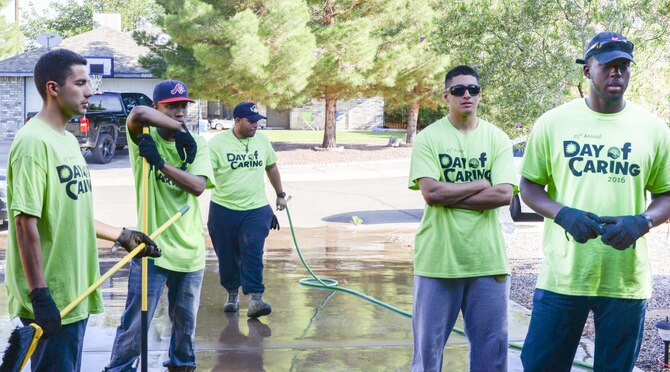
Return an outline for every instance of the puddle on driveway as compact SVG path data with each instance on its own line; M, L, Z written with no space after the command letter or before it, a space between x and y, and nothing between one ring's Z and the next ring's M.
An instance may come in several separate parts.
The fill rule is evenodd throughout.
M248 296L242 296L240 314L224 314L225 290L219 285L217 260L212 250L208 250L196 335L198 371L226 371L385 370L409 370L412 354L412 335L410 319L342 292L309 288L299 284L298 279L308 276L295 250L288 228L270 234L267 244L265 271L266 293L263 298L273 305L272 315L255 320L246 318ZM356 290L411 312L413 279L411 250L405 246L389 242L389 237L400 230L393 231L344 226L300 229L296 232L305 259L318 276L337 279L341 286ZM128 268L124 268L102 286L106 312L90 317L86 336L83 369L88 371L101 370L107 362L118 323L125 304ZM166 360L170 336L170 324L167 312L167 301L165 291L149 330L149 371L163 371L162 361ZM445 363L450 371L467 371L467 344L464 337L453 334L445 351ZM16 322L8 319L4 284L0 286L0 339L4 343ZM518 339L525 334L523 320L513 317L510 323L510 340ZM120 258L110 256L108 246L101 248L101 272L108 270ZM4 262L4 250L0 250L0 259ZM509 370L520 370L512 365Z

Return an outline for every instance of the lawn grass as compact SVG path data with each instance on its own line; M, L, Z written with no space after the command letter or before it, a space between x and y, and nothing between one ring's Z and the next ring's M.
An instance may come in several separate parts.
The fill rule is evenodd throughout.
M349 143L372 144L384 144L388 143L388 139L393 136L394 137L404 138L406 132L382 132L360 131L338 131L336 134L336 141L338 144ZM291 130L263 130L262 132L273 142L308 143L321 144L323 141L323 131Z

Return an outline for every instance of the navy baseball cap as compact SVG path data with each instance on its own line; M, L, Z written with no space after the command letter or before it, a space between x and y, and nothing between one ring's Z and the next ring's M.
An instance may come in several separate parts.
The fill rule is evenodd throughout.
M235 107L233 113L233 118L245 118L252 122L255 122L262 119L266 119L266 117L258 113L258 109L255 103L251 102L242 102Z
M589 57L594 57L600 64L606 64L614 60L623 58L635 63L633 55L634 44L626 38L620 34L608 31L599 33L590 41L582 59L577 59L576 63L585 64Z
M165 80L156 85L153 92L153 103L191 102L195 102L188 98L188 88L183 82L176 80Z

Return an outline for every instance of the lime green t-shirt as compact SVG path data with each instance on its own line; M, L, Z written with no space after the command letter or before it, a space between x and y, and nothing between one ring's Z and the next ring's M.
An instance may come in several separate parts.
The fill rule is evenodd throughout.
M496 209L480 211L426 205L423 217L415 239L415 254L414 271L416 275L443 278L462 278L504 274L509 273L504 242ZM428 126L417 135L413 148L409 179L409 189L419 190L418 178L430 178L443 182L464 183L486 178L492 185L511 184L517 189L517 178L513 164L511 143L508 136L497 127L480 119L476 128L466 134L460 133L446 117Z
M581 98L565 104L542 115L535 124L527 145L521 172L526 179L541 185L546 185L549 197L561 204L604 216L636 215L646 210L646 189L654 194L670 191L670 162L668 158L670 143L670 131L664 121L629 101L621 112L613 114L603 114L592 111ZM604 244L599 237L582 244L566 238L564 229L550 219L545 219L543 244L544 260L537 284L539 288L567 295L594 296L634 299L648 298L651 294L651 274L646 240L643 236L636 243L635 249L617 250Z
M180 272L193 272L205 268L205 252L204 227L197 197L181 189L161 172L152 168L149 173L148 203L149 207L148 214L149 233L154 231L168 220L180 209L187 204L190 210L154 240L163 253L161 257L153 259L157 266L170 270ZM193 163L188 165L185 171L191 174L205 177L207 181L207 188L213 188L212 180L214 179L206 140L196 134L192 134L197 143L197 154ZM129 140L129 151L131 164L135 179L138 217L138 224L141 224L142 208L141 198L142 186L142 165L143 159L139 154L139 148L133 141ZM181 166L182 162L176 150L175 142L163 139L153 126L149 132L156 144L158 151L165 162L177 167Z
M242 140L236 138L231 129L217 135L209 140L210 155L215 176L217 187L212 193L212 201L229 209L241 211L259 208L269 204L265 192L265 185L264 181L265 169L276 162L277 156L268 138L262 133L258 132L252 137Z
M44 273L47 285L58 308L63 309L90 286L100 276L89 170L80 150L77 139L68 132L61 134L41 120L33 118L17 134L12 144L8 157L7 186L9 229L5 280L8 292L8 307L12 317L34 318L31 302L28 298L30 290L26 281L17 243L15 217L21 213L37 217L37 227L40 239ZM103 312L102 294L99 289L85 299L62 320L62 324L70 324L87 318L91 314Z

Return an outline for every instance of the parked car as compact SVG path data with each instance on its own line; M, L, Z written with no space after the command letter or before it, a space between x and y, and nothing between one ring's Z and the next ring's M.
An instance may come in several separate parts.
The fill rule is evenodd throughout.
M140 93L95 92L89 100L89 106L85 116L75 116L67 123L66 130L71 133L78 139L82 152L91 152L91 161L104 164L111 161L117 149L122 149L127 145L126 130L126 119L132 108L138 105L149 106L153 105L151 99L144 94ZM27 120L35 116L38 112L30 112L27 116Z
M523 156L525 153L525 145L528 138L527 136L522 136L512 140L513 150L513 159L517 173L520 177L521 166L523 161ZM536 214L534 210L533 210L522 201L519 194L518 194L513 197L509 207L511 216L514 221L519 220L523 214Z
M212 119L209 121L210 125L210 129L220 130L232 128L234 124L234 120L222 119Z

